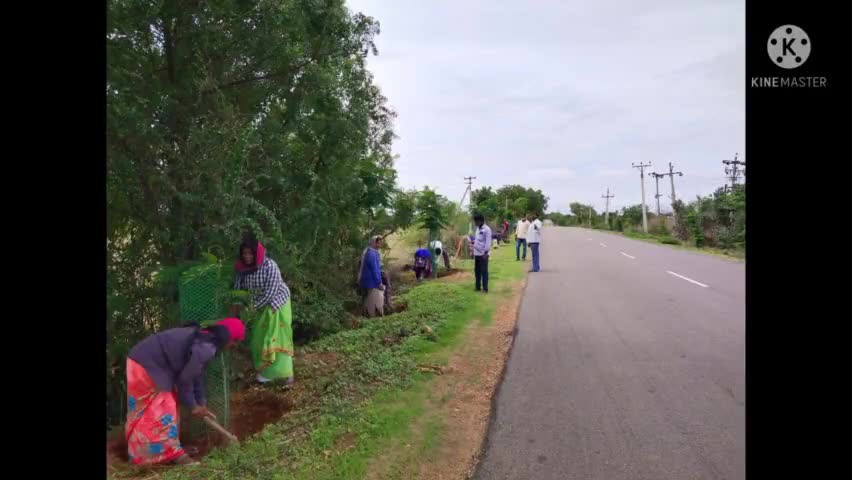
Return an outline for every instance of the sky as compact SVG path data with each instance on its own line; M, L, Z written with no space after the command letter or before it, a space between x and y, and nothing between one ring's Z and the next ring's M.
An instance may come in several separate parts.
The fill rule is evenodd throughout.
M685 175L675 178L676 196L687 201L711 193L725 182L723 159L743 158L745 139L745 0L600 0L593 2L562 0L509 1L505 0L347 0L350 10L374 17L382 26L376 42L380 54L367 62L390 106L397 112L395 150L399 184L404 188L430 187L457 202L465 190L464 176L475 176L474 187L517 184L540 189L550 198L549 210L567 212L570 202L589 204L602 211L607 187L613 195L610 210L641 203L640 173L631 163L653 163L648 171L667 172L669 162ZM662 211L671 210L669 177L660 180ZM655 211L655 179L645 175L646 203Z

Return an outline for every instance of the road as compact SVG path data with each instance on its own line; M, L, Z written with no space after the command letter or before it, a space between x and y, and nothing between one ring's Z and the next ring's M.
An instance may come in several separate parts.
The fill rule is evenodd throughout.
M656 479L745 479L745 263L651 244L597 231L554 227L545 230L542 243L542 271L530 274L517 321L518 332L497 397L483 457L475 478L482 480L513 479L619 480Z

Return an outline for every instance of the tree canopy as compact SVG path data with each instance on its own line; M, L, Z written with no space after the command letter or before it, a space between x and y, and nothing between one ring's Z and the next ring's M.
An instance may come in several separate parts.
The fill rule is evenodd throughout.
M514 221L522 216L533 213L545 214L549 198L540 190L536 190L518 185L506 185L495 191L489 186L474 190L471 199L471 207L474 212L482 213L488 222L497 222L505 219Z

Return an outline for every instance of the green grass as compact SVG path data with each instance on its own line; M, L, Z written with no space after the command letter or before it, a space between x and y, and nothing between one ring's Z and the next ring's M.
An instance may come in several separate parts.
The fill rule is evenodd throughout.
M410 457L427 458L436 451L443 426L442 418L421 418L431 395L426 383L433 376L417 370L417 365L446 363L449 355L464 337L462 333L474 318L489 323L497 301L510 290L509 283L523 278L528 263L515 261L513 248L503 247L493 252L489 267L491 292L487 296L474 291L472 278L467 281L427 281L404 294L402 300L408 303L407 311L384 318L366 320L360 329L344 331L319 340L307 346L305 350L338 352L344 358L335 370L319 381L324 385L324 393L315 400L320 416L306 424L309 435L294 438L290 433L294 427L306 421L304 414L292 414L237 447L213 451L200 466L175 468L159 473L163 480L203 479L356 479L364 476L372 459L380 453L410 442L415 446L398 461L403 462ZM454 267L472 271L472 261L457 262ZM340 442L353 439L353 446L346 450ZM383 342L388 338L398 338L398 343L388 346ZM422 333L422 326L430 326L432 334ZM410 428L416 419L419 431L415 433Z
M745 253L744 249L725 250L716 248L706 247L696 247L682 242L668 235L662 235L646 234L642 232L631 231L617 232L619 231L599 230L603 232L617 235L621 235L626 237L651 243L668 245L678 249L691 251L729 258L741 260L745 259Z

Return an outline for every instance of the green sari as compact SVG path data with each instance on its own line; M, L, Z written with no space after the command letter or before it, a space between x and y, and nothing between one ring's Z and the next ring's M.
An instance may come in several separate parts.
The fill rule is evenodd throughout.
M268 306L264 307L257 318L250 323L251 337L249 344L255 369L262 376L270 380L283 379L293 377L293 362L294 348L292 332L292 318L291 301L288 300L277 312Z

